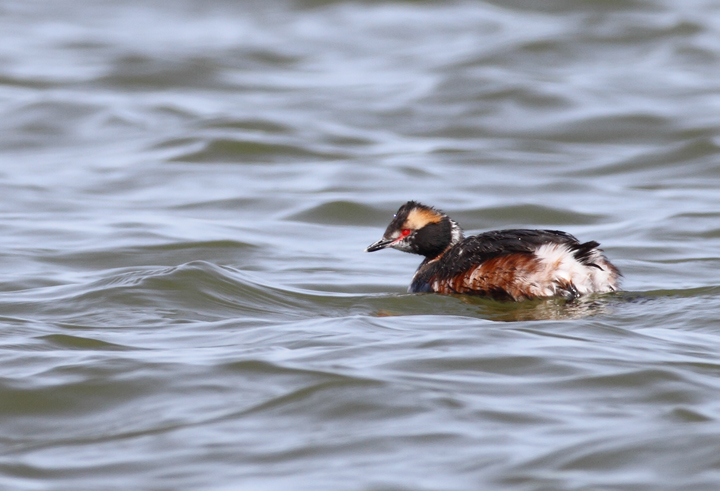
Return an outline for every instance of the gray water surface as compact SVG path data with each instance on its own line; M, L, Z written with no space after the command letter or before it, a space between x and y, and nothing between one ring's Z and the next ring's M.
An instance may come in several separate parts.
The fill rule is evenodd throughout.
M720 490L720 4L711 1L607 0L523 2L184 1L5 1L0 11L0 488L16 490L485 490ZM474 298L404 293L421 258L391 250L364 255L363 248L379 238L398 206L410 198L443 208L470 233L496 228L533 227L566 230L582 240L597 240L624 274L624 292L568 305L558 299L509 304Z

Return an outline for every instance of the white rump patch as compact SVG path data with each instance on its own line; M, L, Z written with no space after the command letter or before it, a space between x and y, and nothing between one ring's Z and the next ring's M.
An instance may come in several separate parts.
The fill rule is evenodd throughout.
M599 250L595 249L590 252L590 262L597 264L601 269L583 264L574 257L573 253L565 244L543 244L534 253L541 263L541 268L536 272L528 275L527 281L537 286L540 296L554 296L565 285L570 284L582 295L593 293L604 293L616 291L619 287L618 276Z

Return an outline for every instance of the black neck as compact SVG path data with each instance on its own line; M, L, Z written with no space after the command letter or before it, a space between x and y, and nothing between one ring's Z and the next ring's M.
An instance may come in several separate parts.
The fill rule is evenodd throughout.
M413 243L413 248L415 253L422 255L429 259L433 259L443 253L453 241L453 225L448 217L444 217L440 222L429 224L417 231Z

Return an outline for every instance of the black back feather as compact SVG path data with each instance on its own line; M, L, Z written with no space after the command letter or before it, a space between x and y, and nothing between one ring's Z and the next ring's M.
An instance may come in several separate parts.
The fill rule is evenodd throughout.
M509 229L488 232L466 238L447 251L433 267L423 272L413 283L419 288L432 277L440 279L449 279L482 263L497 257L518 253L531 254L544 244L562 244L567 246L574 254L577 259L587 265L598 266L590 262L590 256L593 249L599 244L595 242L588 242L581 244L573 235L560 231L552 230ZM428 259L423 264L428 263Z

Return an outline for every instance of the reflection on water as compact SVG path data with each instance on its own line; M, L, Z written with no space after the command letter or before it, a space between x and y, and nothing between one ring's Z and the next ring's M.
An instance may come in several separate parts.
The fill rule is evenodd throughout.
M511 322L522 321L564 320L580 319L610 313L613 305L617 303L616 294L599 296L583 297L570 301L563 298L554 298L520 301L522 302L492 300L470 295L451 295L472 308L463 310L464 315L470 315L474 311L477 317L494 321ZM373 314L380 317L401 316L425 313L421 310L404 309L396 311L382 310L378 311Z
M521 321L544 320L566 320L577 319L609 313L612 304L609 298L582 297L571 301L559 298L536 300L511 304L507 302L497 302L483 306L483 316L489 319L497 321ZM464 297L462 301L469 301Z
M469 2L226 1L4 2L0 7L0 263L0 489L438 489L718 489L720 358L717 323L720 256L717 130L720 118L717 6L712 2L619 1ZM582 240L596 239L625 274L624 293L567 301L555 299L510 303L465 296L410 295L405 292L419 258L390 254L369 258L361 250L388 222L397 205L411 199L437 204L471 232L524 226L566 230Z

